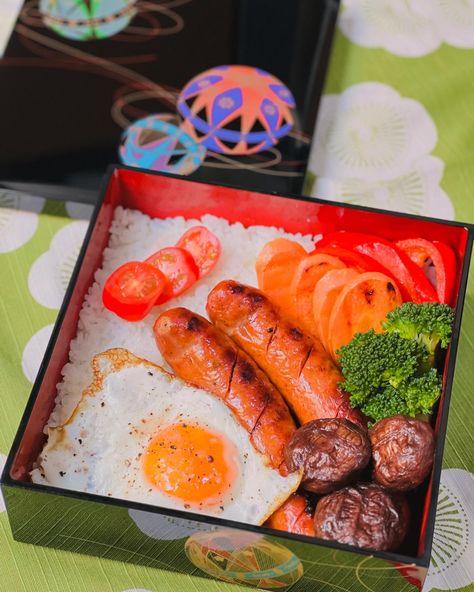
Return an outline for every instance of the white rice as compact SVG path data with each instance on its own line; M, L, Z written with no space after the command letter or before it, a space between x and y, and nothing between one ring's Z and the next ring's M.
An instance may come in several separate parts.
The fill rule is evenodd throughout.
M259 252L268 241L278 237L286 237L299 242L309 251L312 247L312 236L297 234L292 235L274 227L254 226L246 228L240 223L230 224L227 220L208 215L203 216L200 220L186 220L182 217L163 219L153 219L137 211L118 207L115 212L109 244L104 253L102 267L95 273L95 280L86 297L81 310L76 338L70 344L69 361L62 370L63 380L59 385L55 408L50 417L48 425L55 426L64 422L78 402L82 392L90 383L92 377L90 363L94 355L110 348L120 347L125 348L138 356L167 367L155 344L152 329L155 320L161 311L177 306L183 306L205 316L205 308L208 292L222 279L232 279L250 285L256 285L255 261ZM204 224L220 239L222 247L221 257L212 272L180 297L155 308L142 322L126 322L104 308L101 297L103 286L107 278L117 267L130 260L143 260L161 248L174 245L185 231L196 224Z

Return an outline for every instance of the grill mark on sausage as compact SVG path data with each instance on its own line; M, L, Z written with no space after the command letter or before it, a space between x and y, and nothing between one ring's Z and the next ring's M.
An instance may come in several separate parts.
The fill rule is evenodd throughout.
M241 362L239 370L240 370L240 376L243 382L247 384L251 383L255 378L256 376L254 369L248 361L244 360Z
M304 338L304 336L302 332L298 329L296 327L292 327L289 329L289 333L292 338L298 341L299 341Z
M239 284L237 284L229 286L229 289L232 294L239 294L244 292L244 288L243 286Z
M186 327L188 331L197 331L202 327L202 323L201 322L196 316L192 316L189 320Z
M234 373L238 358L237 351L235 351L234 353L233 351L234 357L229 375L229 378L227 386L225 395L223 399L225 401L227 400L231 387ZM232 350L228 350L229 352Z
M267 354L268 352L273 340L274 339L279 327L279 323L277 321L277 323L273 328L271 333L268 334L270 334L270 338L267 344L266 351Z
M255 303L260 303L264 301L266 299L263 295L256 292L249 291L248 293L247 291L246 297L250 302Z
M262 416L270 403L271 403L272 399L271 395L266 390L265 395L265 402L264 406L257 419L252 429L249 433L249 434L251 438L258 425Z
M296 525L300 519L301 519L304 514L309 514L311 513L307 511L307 507L305 504L305 506L298 515L294 521L292 525L292 527L296 526Z
M305 366L306 365L311 354L313 350L313 345L311 345L306 356L304 358L300 367L298 375L298 379L300 378Z

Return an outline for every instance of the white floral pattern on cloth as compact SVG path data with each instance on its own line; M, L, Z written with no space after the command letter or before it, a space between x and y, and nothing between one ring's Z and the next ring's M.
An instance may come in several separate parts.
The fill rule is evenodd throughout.
M428 112L421 103L410 98L403 97L393 88L385 84L373 82L355 84L339 95L326 95L322 97L314 141L309 162L309 170L316 175L316 182L311 191L313 195L328 199L417 214L426 214L451 220L454 216L454 209L449 198L440 185L444 170L444 162L430 154L435 147L438 139L436 127Z
M444 42L453 46L467 49L474 48L474 4L473 0L437 0L432 2L433 18Z
M196 532L214 530L215 527L202 523L198 523L192 520L188 520L136 510L129 509L128 514L136 525L145 535L158 540L175 540L185 538Z
M88 226L86 221L74 221L61 228L52 239L49 250L42 254L33 264L30 270L28 281L29 290L34 299L40 304L48 308L56 309L60 307L78 255Z
M385 84L374 82L355 84L339 95L325 95L322 99L319 111L315 142L310 158L310 169L317 174L335 178L356 177L374 180L383 180L403 174L417 158L430 153L437 143L437 130L430 116L422 104L412 99L402 97L396 90Z
M0 476L2 472L6 462L6 456L2 454L0 454ZM2 493L0 488L0 513L4 512L6 509Z
M25 376L29 382L33 383L35 380L49 340L54 326L55 325L51 324L42 328L33 335L27 343L23 351L22 358L22 369Z
M474 48L474 3L470 0L344 0L343 7L339 21L339 26L342 31L353 43L370 48L382 48L393 54L403 57L411 58L424 56L438 49L443 42L461 48Z
M14 191L0 190L0 253L6 253L17 249L27 243L34 235L37 229L39 220L38 214L43 210L45 200L41 198L22 194Z
M441 483L439 492L435 527L430 568L422 592L428 592L433 589L452 590L464 587L474 582L474 474L461 469L443 469L441 477Z
M444 171L444 162L438 158L428 155L420 158L413 163L413 167L403 174L391 179L378 181L372 181L354 178L338 179L323 177L318 177L313 192L319 198L331 200L336 196L340 200L346 203L377 208L382 207L387 210L398 211L402 210L407 213L450 219L454 219L454 208L448 196L439 185Z

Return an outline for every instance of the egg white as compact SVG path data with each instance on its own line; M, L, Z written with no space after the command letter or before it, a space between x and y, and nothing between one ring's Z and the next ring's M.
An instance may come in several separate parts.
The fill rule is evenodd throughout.
M255 450L249 439L249 435L222 401L205 391L188 385L156 365L135 356L126 350L116 349L96 355L93 361L94 382L83 394L81 399L68 421L58 427L49 429L47 442L38 460L38 467L31 472L32 481L78 491L140 502L163 507L197 512L252 524L262 524L299 486L301 474L297 472L284 477L270 465L268 458ZM217 506L199 508L164 493L150 484L142 469L142 456L155 433L164 426L183 422L198 425L214 433L221 434L234 445L238 453L238 476L231 489Z

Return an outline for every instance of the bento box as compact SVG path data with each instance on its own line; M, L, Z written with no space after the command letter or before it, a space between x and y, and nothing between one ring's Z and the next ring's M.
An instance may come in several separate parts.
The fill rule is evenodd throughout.
M111 167L107 175L53 332L3 473L1 483L13 536L18 541L57 548L266 589L378 591L396 591L421 590L430 560L444 443L474 228L466 224L412 216L294 196L269 194L187 180L177 176L145 172L125 167ZM456 253L458 262L453 280L455 315L452 338L445 360L442 392L433 423L436 436L435 458L431 476L408 497L411 510L411 523L405 541L396 552L376 551L238 521L116 498L113 494L99 495L33 482L30 474L46 441L45 428L54 406L64 366L68 363L71 343L78 331L79 317L85 297L89 293L109 242L112 220L118 206L136 210L154 219L199 219L203 216L214 216L245 228L251 226L276 227L293 234L315 236L341 230L360 233L375 233L387 240L401 240L415 236L431 241L442 241ZM234 248L243 265L247 264L245 248L237 243Z

